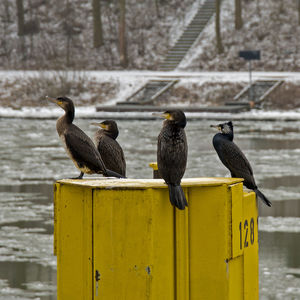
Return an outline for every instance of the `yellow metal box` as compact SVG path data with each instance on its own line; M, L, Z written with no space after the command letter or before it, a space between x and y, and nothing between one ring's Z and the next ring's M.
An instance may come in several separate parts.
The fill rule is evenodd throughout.
M182 184L189 206L183 211L173 208L169 201L167 185L160 179L141 180L137 179L110 179L101 178L84 180L60 180L55 185L55 216L54 249L57 259L57 300L95 299L108 300L117 299L142 300L140 299L167 300L199 299L208 300L253 300L258 299L258 222L257 205L254 193L243 192L242 180L229 178L203 178L183 179Z

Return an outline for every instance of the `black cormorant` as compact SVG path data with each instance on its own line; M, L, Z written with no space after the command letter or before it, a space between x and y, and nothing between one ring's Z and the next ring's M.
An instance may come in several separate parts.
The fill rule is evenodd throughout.
M92 123L92 125L100 126L102 129L97 130L94 137L95 143L97 148L106 167L113 171L118 173L126 177L126 164L123 151L116 139L118 136L119 132L117 124L114 120L106 120L100 123Z
M123 177L123 176L112 171L106 168L102 160L100 155L95 146L93 142L82 130L72 123L74 119L74 115L75 111L73 101L66 97L59 97L55 99L53 98L47 97L48 100L55 103L59 106L65 110L65 114L57 120L56 127L58 134L62 141L67 153L74 163L76 167L81 171L80 175L73 179L81 179L85 173L90 174L98 173L96 174L103 174L104 176Z
M217 125L211 125L211 127L219 128L217 129L221 132L216 134L213 138L213 145L220 159L224 165L228 168L231 173L231 176L237 178L243 178L244 180L243 184L249 189L253 190L256 194L266 205L271 206L271 202L265 197L261 191L259 191L255 182L251 166L249 162L243 153L239 148L233 141L234 134L233 131L233 125L231 121L230 122L224 123Z
M169 192L169 197L171 204L182 210L188 205L183 191L180 185L181 180L185 172L187 160L187 155L188 149L186 137L184 129L186 125L186 118L184 113L180 110L165 111L162 116L166 119L163 124L163 126L158 138L157 158L158 170L162 178L164 179L168 186Z

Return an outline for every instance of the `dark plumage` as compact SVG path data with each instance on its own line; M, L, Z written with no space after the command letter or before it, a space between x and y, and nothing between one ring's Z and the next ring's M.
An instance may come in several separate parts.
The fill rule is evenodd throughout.
M231 121L230 122L217 125L211 125L211 127L217 127L221 132L216 134L213 139L213 145L220 159L224 165L228 168L231 173L231 176L237 178L243 178L244 180L243 184L249 189L253 190L256 194L266 205L271 206L271 202L265 197L261 191L259 191L255 182L253 174L253 171L249 162L243 153L239 148L233 141L234 134L233 131L233 125Z
M74 119L75 110L74 105L71 99L64 97L59 97L55 99L47 97L48 100L55 103L59 106L65 110L65 114L57 120L56 127L58 134L62 141L67 153L74 163L77 168L81 171L80 175L75 179L81 179L85 173L90 174L98 173L96 174L102 174L105 176L124 177L106 168L102 160L100 155L95 146L93 142L82 130L72 123Z
M100 126L102 129L97 130L94 137L95 143L97 148L106 167L113 171L118 173L124 176L126 175L126 164L123 151L119 144L116 140L119 134L118 127L115 121L111 120L107 120L100 123L92 123L93 125Z
M186 118L184 113L180 110L174 110L170 111L166 111L162 116L167 119L164 121L162 129L158 137L157 159L158 171L167 184L169 189L169 196L171 204L182 210L188 205L183 191L180 185L181 180L185 172L187 160L187 153L188 149L186 137L184 129L186 125Z

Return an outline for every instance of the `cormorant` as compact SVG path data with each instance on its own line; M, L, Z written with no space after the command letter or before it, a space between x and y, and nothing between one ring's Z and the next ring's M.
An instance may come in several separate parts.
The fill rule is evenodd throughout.
M126 175L126 164L123 151L116 139L118 136L119 132L117 124L114 120L106 120L100 123L92 123L92 125L100 126L102 129L97 130L94 137L94 140L97 148L106 167L113 171L118 173L124 176Z
M237 178L243 178L244 180L243 184L249 189L253 190L256 194L266 205L271 206L271 203L257 187L253 175L253 171L249 162L243 153L239 148L233 141L234 134L233 131L233 125L231 121L230 122L210 126L216 128L221 132L216 134L213 138L213 145L220 159L224 165L228 168L231 173L231 176Z
M186 118L184 113L180 110L165 111L162 116L166 119L163 124L163 126L158 138L157 158L158 170L162 178L164 179L168 186L169 192L169 197L171 204L175 206L179 209L183 210L188 204L183 191L180 185L181 180L185 172L187 160L187 155L188 149L186 137L184 129L186 125Z
M59 97L55 99L53 98L47 97L48 100L55 103L59 106L65 110L65 114L57 120L56 127L58 134L62 141L67 153L74 163L75 165L81 172L79 176L72 179L81 179L85 173L90 174L98 173L96 174L102 174L105 176L119 177L123 177L123 176L106 168L105 164L103 163L102 159L93 142L82 130L72 123L74 119L75 110L74 105L72 100L66 97Z

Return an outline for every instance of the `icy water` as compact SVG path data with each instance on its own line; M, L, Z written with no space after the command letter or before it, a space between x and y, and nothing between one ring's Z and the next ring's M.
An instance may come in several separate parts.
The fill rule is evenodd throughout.
M6 300L17 299L39 299L48 300L56 299L56 259L53 255L53 222L52 185L55 180L80 174L67 157L56 133L54 120L36 120L0 119L1 140L0 149L1 166L0 199L0 299ZM244 151L252 164L258 185L273 202L273 208L260 206L260 299L300 299L300 126L300 122L281 122L248 121L235 121L235 140ZM140 178L152 178L152 172L147 163L156 160L156 139L161 126L161 120L143 121L123 120L118 122L120 130L119 142L123 146L127 161L127 177ZM219 161L212 147L211 139L215 132L209 125L220 121L189 121L186 129L189 146L188 166L185 177L206 176L230 176ZM76 120L76 124L92 136L95 128L86 120Z

